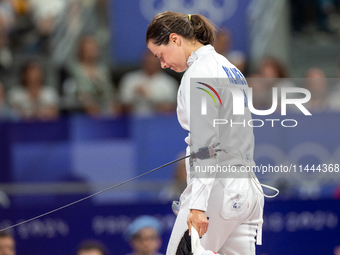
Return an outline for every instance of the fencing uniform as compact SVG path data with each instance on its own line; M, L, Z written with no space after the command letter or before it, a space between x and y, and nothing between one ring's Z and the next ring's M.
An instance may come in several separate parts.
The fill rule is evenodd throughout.
M206 109L208 114L204 118L194 115L192 109L193 98L200 97L203 90L197 89L190 84L193 80L197 81L201 78L212 78L212 82L223 87L223 83L227 82L229 86L237 88L240 83L247 86L243 76L226 58L216 52L211 45L206 45L191 54L187 62L189 67L183 77L178 93L178 102L177 113L179 122L184 129L189 131L189 135L185 140L188 145L187 153L199 151L199 148L219 143L223 151L218 153L216 157L189 162L188 158L186 162L187 176L187 187L180 197L180 209L168 244L167 255L184 254L181 250L185 244L185 237L188 227L186 221L191 208L204 211L209 220L208 231L202 236L201 243L204 249L213 251L220 254L247 255L255 254L255 242L256 230L258 234L257 243L261 244L261 236L262 218L264 201L261 188L255 186L258 182L255 176L246 176L250 178L226 178L215 173L202 173L198 176L194 170L207 166L254 166L253 156L254 140L252 127L246 124L252 118L249 110L246 106L245 100L244 115L233 115L233 97L231 91L227 89L218 90L221 101L219 105L212 103L207 104ZM236 123L246 123L234 127L223 125L213 128L210 122L214 119L224 119ZM194 130L192 123L199 128ZM222 80L214 78L227 78Z

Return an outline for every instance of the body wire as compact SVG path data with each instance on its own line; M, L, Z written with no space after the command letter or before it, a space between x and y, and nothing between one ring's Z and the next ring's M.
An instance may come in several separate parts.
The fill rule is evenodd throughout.
M122 182L90 195L85 197L78 200L52 210L37 216L23 221L8 227L1 229L0 232L5 231L7 230L18 226L29 222L45 216L63 209L76 204L83 201L100 194L106 192L110 190L118 187L132 181L163 168L191 156L192 155L187 155L170 162L163 165L147 172Z

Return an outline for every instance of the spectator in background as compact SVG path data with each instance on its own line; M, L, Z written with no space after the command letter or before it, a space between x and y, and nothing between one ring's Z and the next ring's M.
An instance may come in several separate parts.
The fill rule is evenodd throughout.
M33 61L28 61L22 68L20 76L21 80L21 85L10 89L8 94L9 102L11 106L19 117L25 120L52 120L58 118L58 96L56 91L52 88L48 86L44 85L44 73L42 67L39 62Z
M95 37L91 36L85 36L80 39L78 47L78 53L77 60L69 65L69 72L76 83L78 98L81 104L89 115L94 116L108 116L117 115L119 112L119 105L115 96L114 87L112 83L109 69L107 65L99 62L99 54L98 45Z
M263 58L259 65L259 72L262 78L288 78L288 74L286 68L280 61L273 57L267 57Z
M108 251L104 244L101 243L101 242L94 240L88 240L83 242L79 245L79 246L77 250L77 255L108 255Z
M15 15L15 27L13 32L11 35L11 48L13 52L24 53L31 53L31 47L35 47L37 42L37 34L35 25L32 18L29 1L25 0L11 0L13 8Z
M133 252L128 255L162 255L158 251L162 244L160 236L162 229L161 225L158 219L154 217L148 216L141 216L134 220L128 227L125 233L126 240L130 242L130 245L133 251Z
M271 108L273 103L273 88L278 88L278 100L276 110L278 113L280 110L280 87L296 87L288 78L287 72L285 66L279 61L275 58L271 57L264 57L260 62L257 73L254 73L247 76L247 80L248 84L252 89L253 95L252 94L254 108L260 110L266 110Z
M7 101L4 87L0 80L0 120L10 120L14 119L14 114Z
M15 241L13 237L13 236L6 232L0 232L0 255L15 255L16 253L15 245Z
M277 112L280 111L281 101L281 97L280 88L285 87L295 87L296 85L290 80L288 80L288 73L286 67L282 62L277 59L273 57L264 57L261 61L259 65L259 73L261 77L261 81L268 92L269 99L271 103L273 98L272 94L273 88L278 88L278 102L276 110ZM270 106L272 105L270 102Z
M216 52L224 56L244 74L246 75L247 69L247 58L244 52L237 50L231 50L232 46L232 38L231 33L228 29L222 28L216 35L214 46Z
M312 1L308 0L290 0L292 21L292 27L294 32L304 32L311 33L318 31L329 32L329 28L330 18L331 14L333 14L335 10L334 3L337 1L331 0L316 0Z
M12 63L13 59L12 54L9 48L9 34L12 29L14 25L14 18L15 18L13 9L11 4L10 1L6 0L0 0L0 72L5 70L6 72L12 65Z
M314 68L310 68L306 71L305 78L305 83L304 85L306 89L310 91L311 95L311 99L305 104L306 108L311 112L319 112L324 111L329 109L328 92L329 87L327 82L325 73L324 72L321 68L313 67Z
M49 53L49 39L50 35L54 29L56 20L58 16L63 11L66 6L67 0L27 0L29 7L29 9L32 15L34 24L37 29L38 35L38 46L42 53Z
M313 113L321 112L326 111L333 111L337 112L340 111L340 103L339 98L340 96L339 81L333 79L328 81L324 71L320 68L316 67L312 67L307 70L305 74L304 84L303 85L306 89L310 91L311 95L311 99L305 105L308 110ZM333 85L336 87L331 88L329 82L337 82Z
M252 88L252 93L253 105L255 109L259 110L263 110L270 109L272 105L272 89L271 85L267 82L265 80L260 74L256 73L252 74L247 77L248 86Z
M232 40L230 31L224 28L222 28L216 35L215 41L214 43L214 47L217 53L218 53L226 57L227 57L231 50Z
M141 116L150 115L157 113L166 113L175 111L178 85L178 82L172 77L162 71L158 59L149 51L145 51L142 60L142 68L139 70L127 73L122 77L120 85L120 97L126 112Z

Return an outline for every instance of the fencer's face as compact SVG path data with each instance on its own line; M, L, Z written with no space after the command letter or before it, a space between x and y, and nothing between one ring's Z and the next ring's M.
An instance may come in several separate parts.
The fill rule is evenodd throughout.
M170 40L168 44L167 45L161 44L163 45L157 45L155 44L150 40L147 45L150 50L160 61L161 66L163 69L168 68L176 72L181 72L185 71L188 67L186 61L186 57L182 41L180 37L178 36L170 36Z

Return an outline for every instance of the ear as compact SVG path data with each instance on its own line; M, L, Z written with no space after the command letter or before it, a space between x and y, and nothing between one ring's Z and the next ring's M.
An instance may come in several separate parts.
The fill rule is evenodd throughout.
M178 34L174 33L171 33L169 36L169 43L176 44L174 45L180 46L181 44L181 38Z

